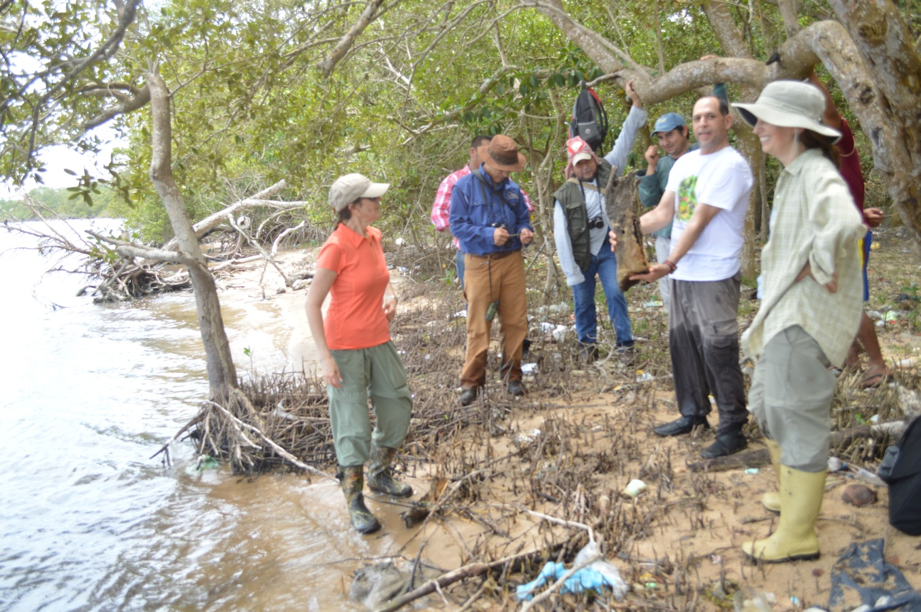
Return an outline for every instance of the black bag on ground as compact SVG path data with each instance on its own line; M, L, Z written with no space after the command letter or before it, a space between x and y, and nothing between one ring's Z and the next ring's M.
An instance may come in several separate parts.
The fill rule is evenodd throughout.
M596 153L602 146L608 131L608 117L598 95L582 81L581 90L574 103L569 132L570 139L579 135Z
M879 477L889 485L889 523L908 535L921 535L921 416L911 422L899 442L888 448L878 471Z

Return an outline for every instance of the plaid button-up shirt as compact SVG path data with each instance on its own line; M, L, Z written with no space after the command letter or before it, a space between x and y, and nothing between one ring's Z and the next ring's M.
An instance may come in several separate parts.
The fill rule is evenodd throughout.
M464 165L462 168L450 174L440 183L432 208L430 218L437 231L442 232L449 228L449 223L451 196L454 187L461 178L470 174L470 169L468 165ZM526 192L522 191L522 195L529 212L533 212L533 206ZM455 248L460 249L460 245L458 239L454 237L453 242Z
M758 358L769 339L786 328L798 325L817 341L830 362L836 366L843 363L859 326L863 293L858 241L866 231L848 188L834 164L817 149L808 149L782 171L776 185L769 241L762 251L763 293L762 305L752 324L742 337L742 348L747 356ZM831 293L823 286L832 279L832 273L837 273L837 292ZM799 282L794 280L808 262L812 273Z

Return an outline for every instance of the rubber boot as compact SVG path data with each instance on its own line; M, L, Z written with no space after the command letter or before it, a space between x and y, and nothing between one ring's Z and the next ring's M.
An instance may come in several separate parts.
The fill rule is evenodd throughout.
M826 471L815 473L805 472L781 465L780 470L780 490L781 512L777 528L771 536L765 539L743 543L742 548L743 552L754 560L769 562L782 562L796 560L811 560L819 557L819 542L814 528L821 507L824 490Z
M351 524L359 533L370 534L380 529L380 524L366 506L363 497L363 465L356 466L339 466L338 474L341 486L346 498Z
M412 496L413 490L410 485L398 481L393 477L391 464L397 449L378 447L372 443L368 483L369 489L374 492L400 498Z
M778 487L779 489L780 475L780 465L781 449L779 445L776 441L766 438L765 443L767 446L774 469ZM769 511L775 513L780 513L781 509L779 492L769 491L764 494L762 498L762 505Z

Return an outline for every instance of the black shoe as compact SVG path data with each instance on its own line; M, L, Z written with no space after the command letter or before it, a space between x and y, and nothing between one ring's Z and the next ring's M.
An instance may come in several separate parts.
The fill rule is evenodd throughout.
M630 367L635 365L636 361L636 354L633 345L628 347L620 347L616 350L616 354L620 362L625 366Z
M597 345L591 344L581 346L579 359L581 364L587 365L593 363L597 359L599 354Z
M700 426L707 430L710 427L706 417L695 417L683 416L678 419L669 423L656 427L653 430L655 434L663 437L680 435L690 433L696 427Z
M701 457L708 459L724 456L734 453L747 447L747 441L741 431L735 431L717 436L716 441L711 445L700 453Z
M459 399L459 403L463 406L468 406L476 400L478 393L478 389L474 387L463 389Z
M523 396L526 392L521 382L517 380L513 380L508 383L508 394L515 396Z

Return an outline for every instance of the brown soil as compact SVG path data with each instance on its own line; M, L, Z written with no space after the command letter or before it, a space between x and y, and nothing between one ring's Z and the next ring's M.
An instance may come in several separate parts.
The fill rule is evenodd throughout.
M414 420L400 460L406 476L417 488L416 501L431 487L441 490L432 500L436 510L421 526L404 529L398 515L404 508L371 498L386 531L401 531L397 554L409 559L422 556L445 570L533 550L544 554L512 572L468 579L442 591L450 606L479 610L515 610L514 586L533 579L546 558L568 562L588 539L586 529L543 521L536 513L591 527L605 554L633 587L625 602L617 603L608 595L552 596L541 609L731 609L733 592L744 587L767 593L776 611L827 605L833 563L851 543L884 538L886 559L902 571L911 585L921 588L921 541L887 525L887 488L871 484L879 501L859 509L841 500L845 485L862 481L850 471L829 475L817 530L823 555L816 561L757 566L746 560L739 547L744 541L769 535L777 519L760 505L761 494L776 487L773 471L761 458L731 471L691 470L700 450L714 440L712 430L664 440L652 434L653 426L676 417L667 346L667 320L661 307L643 306L658 297L654 286L635 286L627 295L639 348L636 366L628 369L607 353L614 335L607 323L601 330L602 358L593 365L581 366L572 335L557 343L541 330L540 324L571 325L570 309L555 313L545 308L572 297L546 282L546 258L537 255L527 274L540 289L529 290L532 348L528 362L537 364L538 373L525 379L530 393L520 400L507 396L498 380L495 340L489 359L491 378L485 395L467 409L457 406L457 382L463 359L464 323L452 316L465 307L459 290L449 284L452 254L399 250L387 256L408 272L394 275L402 300L392 331L405 360L415 400ZM870 265L871 299L867 310L900 313L899 319L877 329L884 353L896 376L878 389L862 390L858 373L843 373L832 409L835 431L860 426L877 414L883 422L900 418L903 403L921 388L919 307L913 299L902 311L899 294L916 296L920 258L896 232L879 232ZM831 452L848 463L875 472L889 438L852 439ZM743 289L740 320L744 329L757 308L751 288ZM644 480L649 490L634 500L619 494L632 479ZM756 425L745 429L752 449L764 448ZM296 314L303 306L303 291L285 294ZM437 610L446 607L437 594L423 604ZM328 468L329 453L313 463Z

